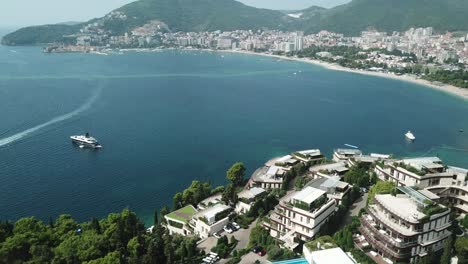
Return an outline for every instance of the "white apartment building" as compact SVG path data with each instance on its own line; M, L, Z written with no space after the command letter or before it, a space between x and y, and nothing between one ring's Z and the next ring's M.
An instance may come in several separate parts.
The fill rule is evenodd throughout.
M239 201L236 205L235 212L239 214L244 214L250 211L250 210L252 206L258 198L259 198L266 194L266 193L265 189L255 187L250 189L246 189L242 191L238 194Z
M164 216L166 223L166 227L171 235L175 234L179 234L185 236L192 235L194 230L188 223L197 212L197 209L191 205L187 206L179 209Z
M347 160L357 156L361 156L363 152L357 149L337 149L336 151L335 149L333 156L333 160L337 162L342 161L347 161Z
M305 187L303 190L292 193L282 198L269 217L262 225L269 230L271 235L281 241L286 248L293 249L299 245L299 241L306 241L312 239L317 233L322 225L334 214L336 207L336 201L328 197L326 191L311 187Z
M192 219L190 220L189 224L194 231L194 234L199 236L201 239L207 238L217 232L223 229L223 228L229 221L228 215L231 211L231 207L221 204L217 204L212 207L210 207L200 211L193 215Z
M447 166L437 157L424 157L422 158L414 158L395 161L389 161L382 163L376 165L375 171L380 179L382 180L395 182L398 186L415 186L432 192L440 197L440 202L452 204L458 213L464 214L468 213L468 188L467 184L468 170L455 167Z
M426 196L423 192L417 191L409 187L402 186L398 188L404 194L398 194L395 196L388 194L376 195L372 204L368 205L367 212L360 217L361 225L359 229L361 233L376 252L384 258L389 259L395 263L413 263L425 256L430 252L435 252L442 249L446 240L451 234L449 230L451 225L450 216L450 209L433 201L431 197Z

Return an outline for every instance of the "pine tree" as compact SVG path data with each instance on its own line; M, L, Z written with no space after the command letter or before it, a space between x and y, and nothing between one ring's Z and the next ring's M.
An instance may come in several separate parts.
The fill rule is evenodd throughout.
M441 264L450 264L451 262L451 256L453 243L453 239L451 235L445 242L444 247L443 253L441 258L440 261Z
M155 209L153 217L153 225L156 226L159 224L158 215L158 211L159 210Z

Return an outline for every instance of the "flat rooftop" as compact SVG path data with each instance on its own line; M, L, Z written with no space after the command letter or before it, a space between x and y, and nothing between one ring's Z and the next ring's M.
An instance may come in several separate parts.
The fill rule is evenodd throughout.
M283 181L282 177L281 176L277 176L277 174L283 174L284 172L282 169L276 170L277 167L273 169L269 170L274 166L270 167L265 166L258 169L253 173L251 178L256 182L261 182L278 183L282 183ZM276 171L276 174L272 174L273 171Z
M339 162L335 163L325 164L313 166L309 169L309 171L314 172L316 172L324 170L332 171L343 172L349 170L344 162Z
M326 193L325 191L312 187L309 186L294 194L291 198L294 200L300 201L306 203L306 204L310 204Z
M265 192L265 189L256 187L249 189L247 189L242 191L238 194L239 198L241 198L252 199Z
M375 197L384 207L389 209L392 213L396 214L400 217L413 221L417 221L426 215L419 211L416 202L405 194L400 194L396 196L393 196L389 194L383 194L381 195L376 195Z
M316 156L321 155L321 151L318 149L309 149L311 150L306 150L298 151L298 153L308 156Z
M340 177L339 176L335 176L326 180L321 186L321 187L328 188L344 188L349 185L348 183L340 181Z
M356 264L341 248L337 247L338 248L327 249L325 250L315 251L311 253L311 258L314 264L330 264L334 263L338 264Z
M231 208L231 207L228 206L223 204L217 204L212 207L210 207L195 214L198 217L204 217L209 221L211 220L209 219L214 219L217 214L222 212Z
M419 170L421 170L424 168L433 169L438 168L442 168L443 166L442 161L437 157L423 157L419 158L416 158L404 159L400 161L415 168Z
M338 149L334 151L339 154L354 155L362 155L362 151L358 149Z
M192 205L188 205L175 211L168 214L164 217L168 218L186 223L197 213L197 211Z

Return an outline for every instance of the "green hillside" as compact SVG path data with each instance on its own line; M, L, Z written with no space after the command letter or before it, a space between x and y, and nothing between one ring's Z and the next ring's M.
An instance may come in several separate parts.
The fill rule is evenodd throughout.
M152 20L157 20L166 23L172 31L207 31L220 30L224 31L240 29L263 29L300 30L309 33L314 33L324 29L349 35L357 35L361 31L371 27L383 31L403 31L413 27L423 27L432 26L437 31L455 31L468 30L468 0L354 0L350 3L329 9L315 7L293 12L284 12L254 8L233 0L140 0L115 10L125 14L126 19L106 17L89 21L93 22L100 21L103 29L110 31L112 35L120 35L146 23ZM64 36L77 32L86 23L75 25L51 25L30 27L21 29L4 37L1 43L9 45L29 45L65 41ZM287 15L288 13L301 14L300 18L294 18Z
M172 31L205 31L222 30L224 31L242 29L286 29L290 22L291 18L279 11L254 8L233 0L141 0L124 6L116 10L125 14L128 19L114 19L110 18L96 19L89 22L103 21L103 29L109 30L112 35L119 35L130 31L134 28L145 24L152 20L158 20L167 24ZM2 43L8 45L30 45L47 43L64 40L63 36L78 32L81 26L88 23L70 26L64 25L55 25L37 26L24 28L17 31L4 37Z
M270 10L254 8L232 0L142 0L127 5L117 10L126 14L130 18L122 25L113 25L121 28L121 31L143 24L150 20L159 20L167 24L172 31L199 31L222 30L251 29L255 29L268 28L272 29L285 27L289 19L282 12Z
M465 30L468 26L468 1L464 0L390 0L353 0L351 3L330 9L314 17L304 19L303 23L305 32L316 32L324 29L349 35L357 35L361 31L371 27L381 31L404 31L412 27L426 27L431 26L440 31L450 31Z
M1 43L5 45L17 46L26 45L32 45L49 43L56 42L66 42L66 38L63 36L69 35L75 33L80 29L80 25L69 25L58 24L54 25L49 25L28 27L20 29L14 32L9 34L3 38Z

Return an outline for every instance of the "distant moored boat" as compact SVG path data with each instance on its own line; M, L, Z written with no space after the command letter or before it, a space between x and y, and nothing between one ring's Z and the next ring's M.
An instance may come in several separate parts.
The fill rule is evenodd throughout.
M408 131L405 135L406 138L412 141L414 141L416 139L414 135L411 131Z

